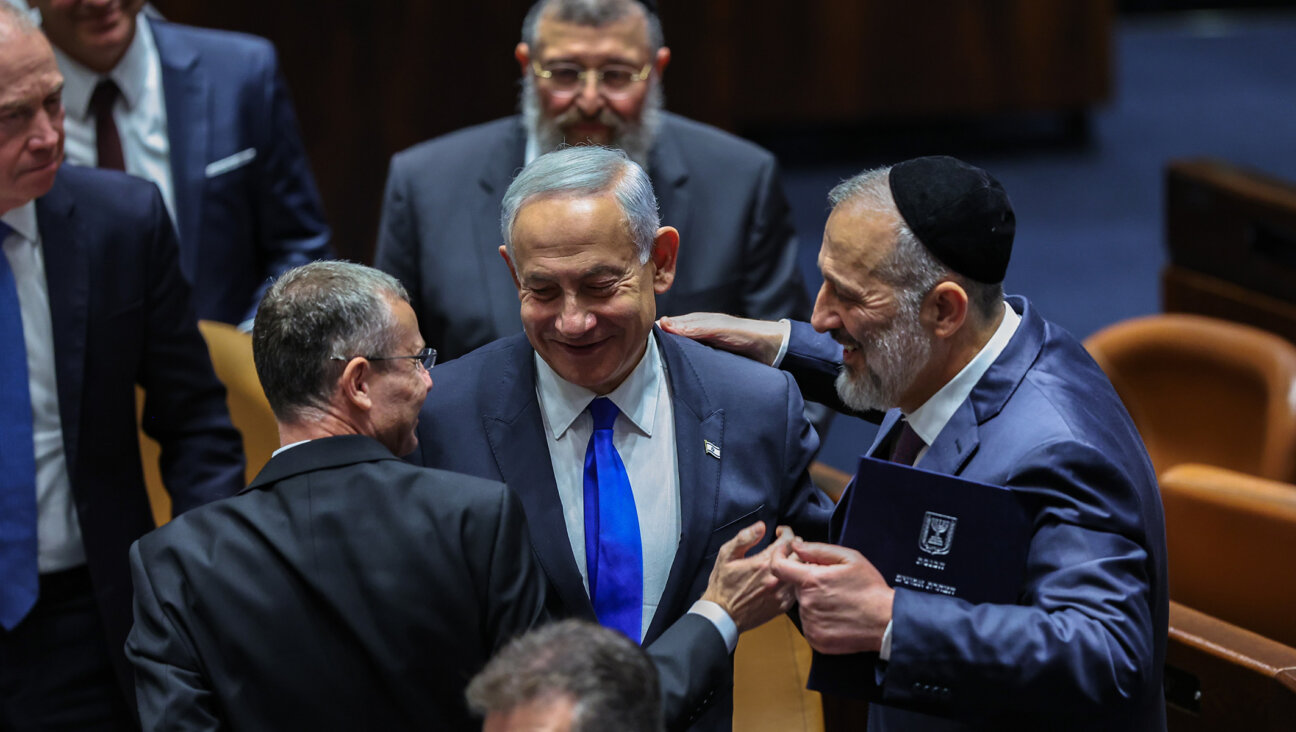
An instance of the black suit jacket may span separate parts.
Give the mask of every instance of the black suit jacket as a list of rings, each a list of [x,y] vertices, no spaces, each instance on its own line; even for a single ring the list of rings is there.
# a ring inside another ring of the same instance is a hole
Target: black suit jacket
[[[776,524],[790,524],[799,535],[812,540],[826,539],[831,503],[810,481],[806,470],[819,442],[802,413],[803,403],[791,378],[776,370],[654,329],[672,392],[680,485],[681,537],[664,592],[644,640],[660,667],[670,653],[668,642],[689,609],[703,593],[720,545],[757,519],[767,523],[767,537],[773,537]],[[506,338],[435,369],[434,385],[419,420],[419,449],[409,459],[425,465],[504,480],[521,498],[532,532],[533,545],[550,583],[550,609],[557,615],[596,619],[568,538],[537,397],[534,352],[524,335]],[[673,679],[663,671],[668,717],[679,722],[700,712],[692,700],[697,678]],[[726,729],[731,725],[729,679],[721,679],[722,688],[698,729]]]
[[[135,384],[146,389],[143,429],[161,444],[161,472],[177,513],[237,492],[243,485],[244,464],[240,437],[229,421],[224,389],[215,376],[189,302],[189,289],[178,269],[175,234],[158,190],[150,183],[115,172],[64,166],[50,191],[36,201],[53,327],[57,390],[67,466],[91,578],[112,655],[125,691],[132,698],[130,669],[121,650],[131,623],[131,589],[127,557],[130,544],[154,526],[139,459]]]
[[[467,128],[415,146],[394,156],[390,166],[374,265],[398,277],[408,289],[424,338],[448,360],[494,340],[521,332],[517,293],[509,273],[498,253],[500,208],[505,189],[524,164],[526,135],[517,116]],[[791,215],[773,156],[759,147],[711,127],[664,112],[660,132],[650,154],[648,170],[664,224],[676,227],[682,235],[676,277],[670,290],[657,298],[658,315],[675,315],[697,311],[715,311],[762,319],[809,318],[810,304],[796,260],[797,250]]]
[[[126,649],[136,667],[140,712],[145,729],[430,729],[475,729],[462,697],[465,684],[501,644],[537,623],[543,610],[543,579],[533,557],[521,506],[503,485],[478,478],[409,466],[371,438],[354,435],[313,440],[274,457],[241,495],[185,515],[140,540],[131,550],[137,618]]]

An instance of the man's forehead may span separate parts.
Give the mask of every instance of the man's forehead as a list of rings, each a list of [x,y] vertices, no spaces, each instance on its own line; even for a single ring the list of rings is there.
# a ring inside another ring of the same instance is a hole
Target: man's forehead
[[[634,13],[600,26],[594,26],[562,21],[543,15],[537,27],[536,42],[536,57],[543,59],[583,56],[595,56],[604,58],[645,57],[650,53],[646,18],[640,13]]]
[[[859,284],[871,281],[878,267],[886,261],[896,246],[894,218],[884,213],[861,207],[853,210],[845,210],[840,205],[829,217],[818,258],[819,270],[827,276],[831,273],[838,279],[834,285]]]

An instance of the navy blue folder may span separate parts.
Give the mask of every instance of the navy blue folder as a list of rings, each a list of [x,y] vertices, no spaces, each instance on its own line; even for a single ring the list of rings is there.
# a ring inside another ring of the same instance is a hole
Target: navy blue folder
[[[1009,489],[863,456],[852,485],[845,493],[834,517],[834,542],[860,551],[879,571],[891,587],[944,594],[973,603],[1016,603],[1022,587],[1031,532],[1030,520],[1018,494]],[[875,681],[876,653],[829,655],[815,653],[808,684],[810,689],[852,698],[876,699],[879,693]]]

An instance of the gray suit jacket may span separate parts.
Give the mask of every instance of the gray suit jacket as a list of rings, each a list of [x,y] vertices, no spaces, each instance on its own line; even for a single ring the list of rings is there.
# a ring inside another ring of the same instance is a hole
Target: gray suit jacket
[[[519,117],[510,117],[457,131],[400,152],[391,161],[377,245],[375,266],[399,278],[408,289],[425,339],[446,358],[455,358],[496,339],[521,332],[517,294],[508,270],[498,254],[500,206],[505,190],[524,162],[525,134]],[[669,315],[706,310],[764,319],[809,318],[810,304],[796,261],[796,242],[789,210],[772,154],[717,129],[666,113],[650,156],[649,171],[664,225],[675,226],[682,233],[677,276],[671,290],[658,298],[658,314]]]

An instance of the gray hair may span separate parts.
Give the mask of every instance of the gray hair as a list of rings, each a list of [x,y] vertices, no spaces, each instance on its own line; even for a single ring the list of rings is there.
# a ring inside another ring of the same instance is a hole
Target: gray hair
[[[468,685],[466,695],[469,706],[477,714],[504,713],[535,701],[555,701],[570,697],[574,704],[572,732],[593,732],[605,730],[632,732],[659,732],[664,729],[657,671],[642,648],[620,633],[585,620],[570,619],[542,627],[512,641],[500,651]]]
[[[560,149],[540,156],[525,167],[510,184],[503,198],[500,223],[502,237],[510,258],[514,258],[512,232],[517,215],[521,208],[534,199],[545,196],[594,196],[612,192],[622,213],[628,232],[638,251],[641,265],[649,260],[660,223],[657,201],[647,174],[621,150],[595,146],[580,146]]]
[[[0,29],[12,29],[22,36],[40,32],[40,29],[33,17],[35,11],[12,4],[9,0],[0,0]],[[0,34],[0,39],[6,39],[8,33]]]
[[[323,408],[330,402],[343,363],[332,359],[387,354],[396,344],[395,321],[390,304],[394,300],[408,302],[408,294],[398,280],[378,270],[347,261],[318,261],[286,271],[268,288],[259,305],[253,326],[253,354],[256,370],[268,400],[279,422],[291,423],[304,418],[311,410]]]
[[[553,20],[582,26],[599,28],[641,12],[646,21],[649,50],[653,54],[665,44],[660,21],[656,13],[637,0],[539,0],[530,8],[523,22],[522,41],[529,46],[533,55],[537,52],[538,28],[541,17],[546,16]]]
[[[967,292],[972,308],[981,319],[993,319],[1003,305],[1002,283],[986,284],[962,276],[939,261],[913,232],[896,206],[889,182],[890,166],[864,171],[838,184],[827,195],[833,209],[845,203],[862,206],[867,210],[890,216],[894,223],[895,247],[891,253],[877,268],[876,276],[896,289],[906,312],[916,314],[923,299],[939,283],[947,280],[954,281]]]

